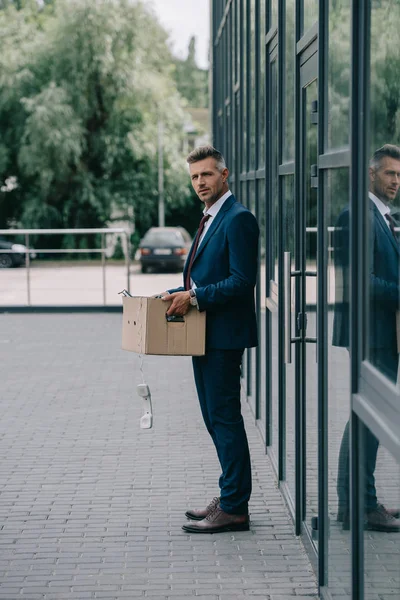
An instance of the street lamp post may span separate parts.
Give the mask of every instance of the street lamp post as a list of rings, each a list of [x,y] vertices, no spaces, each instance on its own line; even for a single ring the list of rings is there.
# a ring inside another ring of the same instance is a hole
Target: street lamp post
[[[163,155],[163,138],[164,128],[162,120],[160,116],[158,123],[158,223],[159,227],[165,227],[165,215],[164,192],[164,178]]]

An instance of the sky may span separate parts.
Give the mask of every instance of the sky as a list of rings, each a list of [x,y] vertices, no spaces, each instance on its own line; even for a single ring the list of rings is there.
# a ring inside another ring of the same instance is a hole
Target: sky
[[[209,9],[209,0],[145,0],[146,4],[152,5],[162,25],[170,34],[171,46],[175,55],[180,58],[186,58],[188,46],[190,39],[193,35],[196,37],[197,61],[198,66],[202,68],[208,68],[208,53],[210,22]]]

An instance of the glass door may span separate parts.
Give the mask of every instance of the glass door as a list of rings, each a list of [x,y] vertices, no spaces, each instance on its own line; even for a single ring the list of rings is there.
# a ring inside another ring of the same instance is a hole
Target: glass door
[[[316,51],[302,66],[300,72],[301,93],[299,107],[300,126],[298,132],[300,139],[297,166],[298,175],[295,182],[289,174],[281,179],[284,201],[282,210],[283,260],[282,286],[283,294],[282,306],[284,339],[284,392],[282,403],[285,409],[285,453],[286,460],[283,476],[295,509],[297,533],[305,527],[313,544],[317,545],[318,533],[318,487],[319,483],[318,468],[319,429],[317,342],[317,281],[318,263],[317,252],[318,214],[317,207],[318,187],[318,133],[317,102],[318,92],[317,75],[318,61]]]
[[[301,308],[299,312],[302,329],[301,334],[301,346],[303,373],[300,392],[303,430],[303,465],[304,469],[303,512],[303,519],[314,541],[317,541],[318,519],[318,449],[319,445],[318,430],[318,393],[317,336],[317,236],[318,230],[317,215],[318,157],[317,136],[318,132],[315,118],[318,94],[317,79],[308,80],[316,75],[311,63],[302,73],[305,82],[301,95],[302,135],[302,159],[301,163],[302,185],[302,203],[303,208],[301,237],[302,241],[301,258]]]
[[[267,441],[269,448],[269,455],[278,474],[279,467],[279,322],[280,318],[278,294],[279,286],[279,214],[278,189],[278,144],[277,140],[278,122],[277,95],[278,73],[276,41],[271,43],[269,51],[268,80],[268,141],[269,173],[267,187],[267,204],[269,212],[268,225],[268,248],[269,254],[267,274],[267,317],[268,321],[267,326],[269,345],[269,357],[268,406]]]

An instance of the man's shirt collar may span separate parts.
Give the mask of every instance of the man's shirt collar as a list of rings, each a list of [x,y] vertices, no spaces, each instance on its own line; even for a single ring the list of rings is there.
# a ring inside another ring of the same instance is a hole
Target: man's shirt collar
[[[371,192],[369,192],[369,197],[374,203],[383,217],[387,214],[390,214],[390,208],[381,200],[375,195]]]
[[[218,213],[224,203],[232,194],[233,193],[229,190],[220,198],[208,209],[204,208],[203,213],[204,215],[207,214],[211,216],[211,217],[215,217]]]

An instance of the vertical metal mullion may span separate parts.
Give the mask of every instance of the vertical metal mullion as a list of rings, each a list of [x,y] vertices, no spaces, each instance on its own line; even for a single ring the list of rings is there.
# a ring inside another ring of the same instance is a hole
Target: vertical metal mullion
[[[270,50],[270,43],[266,47],[266,162],[266,240],[269,245],[269,250],[271,250],[271,241],[273,238],[272,213],[272,196],[271,192],[272,180],[272,135],[273,131],[272,118],[272,108],[273,104],[272,91],[272,72]],[[267,445],[271,446],[273,442],[272,401],[272,349],[271,345],[272,335],[272,314],[268,310],[267,325],[267,343],[268,352],[267,361],[268,373],[267,402]],[[266,252],[266,277],[267,287],[269,291],[272,275],[270,252]]]
[[[284,283],[282,275],[283,271],[283,254],[284,250],[283,237],[283,215],[282,178],[278,172],[277,177],[278,211],[278,265],[279,277],[278,286],[279,290],[278,297],[278,317],[279,321],[278,336],[278,447],[278,474],[279,480],[285,479],[286,473],[286,400],[284,342],[285,330],[283,323],[284,315]],[[278,165],[282,163],[282,153],[284,106],[283,100],[284,96],[285,80],[284,74],[285,70],[285,21],[286,11],[285,2],[280,2],[278,8],[278,38],[277,71],[277,112],[278,116],[277,135],[278,141],[277,145]]]
[[[329,451],[328,438],[328,374],[327,329],[328,325],[327,314],[327,280],[328,252],[327,225],[325,206],[325,171],[320,169],[318,173],[317,226],[317,266],[318,274],[317,329],[318,399],[318,541],[318,554],[319,586],[327,586],[328,566],[328,455]],[[318,155],[325,148],[325,119],[327,100],[325,92],[327,88],[326,82],[328,75],[328,55],[326,51],[328,47],[329,25],[329,0],[319,0],[319,30],[318,35],[320,41],[318,59]]]
[[[260,103],[259,99],[260,91],[259,86],[260,76],[260,2],[264,0],[255,0],[255,91],[255,133],[256,137],[255,144],[255,171],[259,166],[259,143],[260,137],[259,133],[260,113],[259,115]],[[256,354],[255,409],[255,418],[260,419],[261,383],[261,351],[260,344],[256,347],[255,356]],[[260,329],[261,317],[261,294],[260,285],[257,285],[256,302],[256,306],[258,326],[258,334],[260,340],[261,327]],[[257,220],[259,219],[259,184],[257,179],[255,179],[255,209]]]
[[[263,48],[265,59],[264,94],[265,101],[264,106],[264,137],[265,171],[264,188],[265,234],[266,248],[270,238],[270,196],[269,192],[270,172],[269,168],[270,162],[270,130],[269,126],[270,104],[270,75],[269,48],[265,41],[265,37],[263,37],[264,43]],[[267,309],[265,315],[265,332],[266,346],[265,350],[266,396],[266,410],[265,437],[266,448],[271,445],[272,420],[271,385],[271,349],[270,342],[272,329],[271,324],[271,313]],[[269,292],[270,273],[270,269],[268,261],[268,254],[266,251],[265,270],[266,288],[265,293]],[[264,28],[264,33],[270,21],[269,11],[265,10],[265,16],[266,22]]]
[[[350,151],[351,157],[350,180],[350,229],[351,233],[350,248],[351,282],[350,311],[351,316],[350,335],[351,373],[351,387],[352,395],[357,392],[360,372],[360,366],[363,356],[363,342],[362,335],[365,330],[366,318],[364,286],[368,276],[368,261],[369,253],[366,247],[367,222],[365,198],[368,190],[366,181],[367,149],[369,147],[367,119],[369,103],[370,26],[371,1],[353,0],[352,5],[351,105],[351,128]],[[351,401],[350,472],[352,562],[352,600],[361,600],[364,595],[364,542],[363,535],[364,485],[361,469],[362,450],[359,446],[361,423],[353,411],[353,400]],[[361,264],[363,269],[354,268]]]
[[[238,175],[239,173],[238,182],[238,189],[241,191],[240,175],[242,171],[243,159],[243,141],[242,128],[244,112],[243,102],[244,98],[243,87],[244,89],[244,58],[245,54],[244,47],[244,0],[239,0],[240,4],[240,13],[239,17],[240,27],[240,71],[239,75],[240,79],[239,102],[240,126],[240,147],[239,158]]]
[[[215,41],[216,19],[217,4],[214,0],[212,3],[212,8],[210,18],[211,21],[210,26],[211,35],[210,50],[210,75],[209,79],[210,85],[210,102],[212,113],[212,117],[211,121],[212,125],[212,141],[214,145],[218,145],[217,132],[217,96],[216,75],[215,52]]]
[[[301,390],[302,357],[303,353],[299,342],[295,347],[295,467],[295,486],[296,490],[295,507],[295,524],[296,536],[301,534],[303,498],[303,459],[302,454],[303,446],[302,441],[303,433],[302,429]],[[300,272],[301,266],[301,242],[300,238],[301,226],[300,189],[301,181],[301,109],[302,103],[301,99],[300,70],[300,57],[295,53],[295,173],[294,177],[295,185],[295,270]],[[301,7],[300,3],[296,1],[295,16],[295,48],[300,36],[300,29]],[[296,310],[300,307],[301,296],[300,291],[300,278],[295,277],[295,302]],[[299,337],[298,325],[296,320],[295,331],[295,336]]]
[[[251,89],[251,0],[247,0],[246,7],[246,13],[245,17],[247,25],[246,28],[246,107],[246,113],[247,117],[246,122],[247,133],[246,144],[246,173],[248,173],[250,169],[250,158],[251,136],[251,107],[250,103],[251,95],[250,93]],[[252,382],[251,378],[252,372],[252,350],[250,347],[247,351],[247,395],[252,396]],[[249,181],[246,177],[246,205],[249,209]]]
[[[247,116],[246,125],[247,129],[246,150],[246,172],[248,173],[250,169],[250,158],[251,136],[251,103],[250,105],[251,97],[251,0],[247,0],[246,7],[246,16],[245,16],[247,25],[246,30],[246,108]],[[248,180],[246,180],[247,194],[247,205],[248,203]]]
[[[237,40],[236,17],[237,19],[237,0],[232,0],[232,17],[231,40],[232,62],[232,78],[231,101],[231,115],[232,131],[231,140],[232,144],[230,169],[233,174],[235,179],[234,188],[234,192],[237,196],[236,185],[237,187],[236,168],[236,102],[236,94],[235,90],[236,82]]]
[[[232,0],[230,7],[230,16],[229,20],[230,26],[228,31],[229,39],[229,43],[228,54],[230,57],[230,69],[231,73],[230,78],[230,88],[229,92],[230,102],[230,136],[229,159],[229,168],[232,169],[233,165],[233,151],[234,129],[234,93],[233,91],[235,83],[234,79],[235,69],[234,70],[235,64],[234,65],[235,55],[235,46],[234,23],[234,3]]]
[[[306,278],[305,274],[306,268],[306,238],[305,234],[306,222],[306,207],[305,196],[306,192],[304,166],[306,163],[307,150],[305,125],[307,104],[306,99],[307,93],[305,88],[301,87],[300,91],[301,97],[301,109],[300,113],[301,133],[301,141],[300,162],[301,166],[300,177],[300,207],[299,230],[300,258],[300,269],[303,275],[300,278],[300,299],[299,310],[302,316],[302,322],[306,309]],[[300,334],[301,340],[299,344],[301,351],[301,368],[300,383],[301,389],[300,394],[301,426],[302,445],[301,447],[302,469],[302,521],[306,519],[307,476],[306,458],[307,454],[307,431],[306,424],[307,420],[306,389],[307,348],[305,340],[304,329],[304,321]]]

